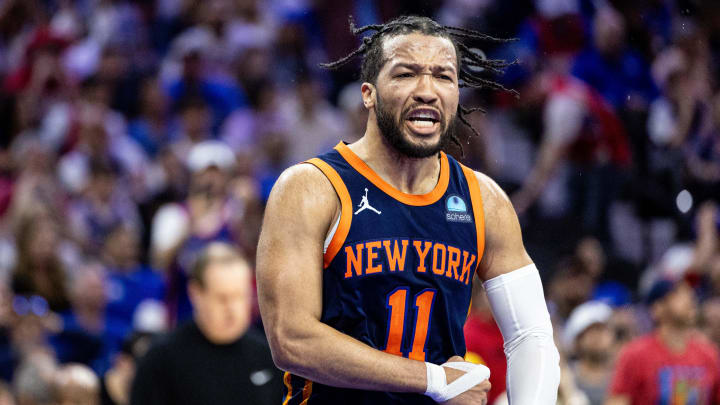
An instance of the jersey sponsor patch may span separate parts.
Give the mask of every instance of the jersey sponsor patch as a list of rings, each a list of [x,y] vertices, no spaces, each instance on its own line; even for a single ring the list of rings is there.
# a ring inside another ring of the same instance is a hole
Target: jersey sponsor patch
[[[467,211],[467,206],[463,198],[454,194],[447,197],[446,202],[446,219],[448,222],[473,223],[472,217]]]

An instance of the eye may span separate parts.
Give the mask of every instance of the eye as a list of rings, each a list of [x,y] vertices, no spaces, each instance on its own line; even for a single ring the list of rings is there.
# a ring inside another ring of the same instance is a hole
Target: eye
[[[439,75],[439,79],[440,78],[443,80],[452,81],[452,77],[448,76],[450,75],[441,74],[443,75]]]
[[[395,78],[410,78],[414,76],[413,73],[407,72],[403,73],[401,73],[396,75]]]

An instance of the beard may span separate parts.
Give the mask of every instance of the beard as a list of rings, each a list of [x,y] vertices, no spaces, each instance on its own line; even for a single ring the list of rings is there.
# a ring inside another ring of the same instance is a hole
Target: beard
[[[596,365],[601,365],[606,364],[610,361],[611,357],[609,350],[592,349],[588,349],[579,353],[579,358],[583,359],[589,363]]]
[[[456,127],[456,114],[452,116],[447,124],[441,119],[440,124],[440,138],[437,143],[429,145],[418,145],[411,142],[409,138],[403,134],[402,129],[404,118],[408,112],[415,108],[424,106],[420,104],[414,104],[402,112],[399,122],[394,119],[391,111],[385,107],[379,92],[378,93],[376,108],[376,114],[377,124],[381,134],[388,144],[401,154],[411,158],[426,158],[435,155],[446,147],[455,131]]]

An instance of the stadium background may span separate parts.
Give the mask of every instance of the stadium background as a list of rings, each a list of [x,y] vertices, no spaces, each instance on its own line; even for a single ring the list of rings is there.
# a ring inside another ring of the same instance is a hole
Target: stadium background
[[[11,394],[40,398],[52,383],[51,371],[66,362],[84,363],[100,377],[112,366],[125,338],[133,333],[157,333],[170,329],[191,314],[183,283],[194,254],[213,239],[234,243],[253,261],[264,204],[274,180],[284,168],[322,152],[342,139],[349,142],[362,135],[366,117],[359,94],[357,62],[337,71],[322,70],[317,64],[342,58],[360,44],[348,31],[349,14],[358,26],[385,21],[402,14],[426,15],[445,24],[477,29],[516,42],[472,44],[489,57],[519,61],[503,75],[489,76],[520,92],[520,99],[504,91],[461,91],[462,100],[488,109],[471,117],[479,137],[460,127],[464,153],[453,147],[450,151],[467,164],[490,175],[504,187],[518,208],[527,247],[542,273],[546,295],[560,336],[571,310],[591,298],[611,304],[615,347],[652,328],[643,299],[657,278],[690,279],[696,287],[701,308],[697,328],[720,344],[720,218],[716,205],[720,182],[720,95],[717,81],[720,64],[720,3],[712,0],[511,0],[359,0],[336,2],[321,0],[1,0],[0,17],[0,373],[0,403]],[[535,165],[542,145],[573,144],[545,168]],[[572,347],[559,336],[560,350],[572,359]]]

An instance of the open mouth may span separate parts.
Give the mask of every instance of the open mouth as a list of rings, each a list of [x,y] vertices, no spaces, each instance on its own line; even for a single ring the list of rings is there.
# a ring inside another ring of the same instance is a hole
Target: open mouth
[[[440,120],[440,113],[434,109],[428,108],[418,108],[411,111],[407,116],[406,120],[413,131],[423,134],[433,133],[439,126]]]

